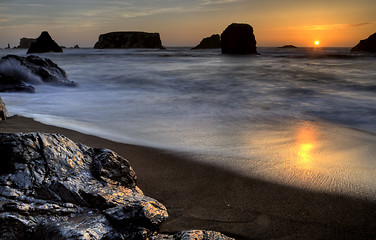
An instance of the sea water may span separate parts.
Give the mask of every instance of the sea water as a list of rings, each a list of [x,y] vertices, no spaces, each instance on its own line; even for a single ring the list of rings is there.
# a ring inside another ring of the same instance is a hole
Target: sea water
[[[192,156],[195,160],[217,165],[248,176],[279,183],[308,189],[376,199],[376,56],[368,54],[351,54],[348,48],[300,48],[296,49],[258,48],[259,55],[234,56],[221,54],[219,50],[191,50],[187,48],[169,48],[165,49],[115,49],[109,50],[87,49],[67,49],[61,54],[55,53],[39,54],[40,57],[51,59],[67,72],[69,79],[78,83],[78,87],[58,87],[40,84],[35,86],[37,93],[0,93],[10,113],[25,116],[45,123],[72,129],[121,142],[155,147],[182,152]],[[24,50],[0,50],[0,57],[9,54],[26,55]]]

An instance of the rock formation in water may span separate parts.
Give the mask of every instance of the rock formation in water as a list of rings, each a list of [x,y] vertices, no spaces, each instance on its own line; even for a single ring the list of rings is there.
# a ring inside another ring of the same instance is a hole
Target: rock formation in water
[[[366,39],[364,40],[360,40],[360,41],[356,46],[351,49],[351,52],[355,52],[360,51],[376,53],[376,33],[374,33]]]
[[[93,48],[99,49],[114,48],[163,48],[160,37],[159,33],[134,32],[109,32],[111,33],[101,34],[98,41]]]
[[[221,35],[221,48],[223,54],[257,54],[256,47],[256,42],[252,26],[245,24],[233,23],[227,27]]]
[[[0,120],[6,120],[8,118],[8,114],[5,104],[1,98],[0,96]]]
[[[47,31],[45,31],[41,33],[41,34],[36,40],[36,41],[31,44],[29,48],[27,53],[37,53],[56,52],[63,52],[62,48],[53,40]]]
[[[20,41],[20,45],[16,48],[28,49],[29,49],[29,48],[33,42],[34,43],[37,40],[33,38],[21,38]]]
[[[293,45],[285,45],[281,47],[278,48],[290,49],[289,48],[293,49],[298,47],[295,46]]]
[[[0,61],[0,92],[9,91],[17,91],[34,92],[34,88],[28,84],[39,84],[46,83],[55,85],[68,86],[74,86],[78,85],[74,82],[69,80],[65,71],[56,64],[49,59],[43,59],[37,56],[32,55],[27,57],[22,57],[14,55],[8,55],[1,58]]]
[[[204,38],[200,43],[200,44],[193,48],[192,49],[192,50],[201,49],[210,49],[221,48],[221,42],[219,34],[214,34],[210,37]]]
[[[156,200],[144,195],[137,185],[137,177],[129,162],[111,150],[94,148],[73,142],[69,139],[59,134],[27,133],[0,133],[0,150],[1,154],[0,169],[0,239],[16,240],[37,239],[43,240],[52,239],[89,239],[93,240],[148,239],[209,239],[228,240],[231,239],[217,232],[203,231],[187,231],[172,235],[159,234],[158,230],[161,223],[167,219],[168,215],[166,207]]]

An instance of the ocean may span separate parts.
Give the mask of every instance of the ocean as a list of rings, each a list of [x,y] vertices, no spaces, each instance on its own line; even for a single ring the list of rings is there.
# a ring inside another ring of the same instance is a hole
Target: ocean
[[[53,53],[37,54],[41,57],[51,59],[67,72],[69,79],[78,83],[78,87],[59,87],[47,85],[35,85],[36,93],[0,93],[10,113],[33,118],[41,122],[71,129],[116,141],[165,149],[188,155],[194,160],[216,165],[247,176],[286,185],[307,189],[376,200],[376,55],[364,54],[351,54],[349,48],[309,48],[283,49],[282,48],[258,48],[259,55],[235,56],[221,54],[219,49],[209,50],[192,50],[188,48],[146,49],[115,49],[109,50],[87,49],[65,49],[63,54]],[[11,54],[26,56],[26,49],[0,49],[0,56]]]

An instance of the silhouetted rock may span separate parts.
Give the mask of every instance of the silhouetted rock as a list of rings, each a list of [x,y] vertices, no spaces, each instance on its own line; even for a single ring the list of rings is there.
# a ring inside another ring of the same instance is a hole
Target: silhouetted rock
[[[21,38],[20,41],[20,45],[16,48],[28,49],[31,45],[32,43],[36,42],[36,39],[32,38]]]
[[[80,45],[76,45],[72,48],[77,49],[81,48],[78,46]]]
[[[292,45],[285,45],[281,47],[278,48],[298,48],[296,46]]]
[[[137,176],[128,161],[111,150],[94,148],[73,142],[69,139],[59,134],[29,133],[0,133],[0,150],[1,154],[0,169],[0,239],[16,240],[37,239],[89,239],[93,240],[138,239],[177,239],[228,240],[232,239],[216,232],[206,231],[195,231],[181,232],[175,235],[165,235],[157,232],[161,223],[168,218],[167,208],[156,200],[144,195],[136,184]]]
[[[351,49],[351,52],[359,51],[370,52],[376,53],[376,33],[374,33],[366,39],[365,40],[361,40],[356,46]]]
[[[5,104],[1,98],[0,96],[0,120],[6,120],[8,116],[8,114]]]
[[[31,44],[29,48],[27,53],[37,53],[56,52],[63,52],[62,48],[53,40],[47,31],[45,31],[41,33],[41,34],[36,40],[36,41]]]
[[[15,55],[8,55],[1,58],[0,61],[0,91],[9,91],[7,92],[17,91],[34,92],[34,87],[25,84],[27,83],[34,84],[39,84],[46,83],[55,85],[70,86],[74,86],[78,85],[75,82],[68,80],[66,72],[53,62],[49,59],[43,59],[37,56],[20,57]]]
[[[193,50],[200,49],[208,49],[221,48],[221,42],[219,34],[214,34],[210,37],[204,38],[200,43],[200,44],[193,48],[192,48]]]
[[[94,47],[95,49],[116,48],[163,48],[160,37],[159,33],[134,32],[109,32],[111,33],[101,34],[98,41]]]
[[[253,33],[253,28],[247,24],[243,24],[233,23],[227,27],[221,35],[221,48],[223,54],[257,54],[256,47],[256,42],[255,37]]]

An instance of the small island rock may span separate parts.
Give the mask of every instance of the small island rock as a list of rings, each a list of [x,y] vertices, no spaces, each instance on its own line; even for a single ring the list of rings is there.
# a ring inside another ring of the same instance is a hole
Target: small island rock
[[[298,48],[296,46],[292,45],[285,45],[281,47],[278,48],[291,49]]]
[[[221,48],[221,42],[219,34],[214,34],[210,37],[204,38],[200,43],[200,44],[193,48],[192,49],[192,50],[201,49],[210,49]]]
[[[221,48],[223,54],[257,54],[256,47],[256,42],[252,26],[245,24],[233,23],[227,27],[221,35]]]
[[[45,31],[41,33],[41,34],[36,40],[36,41],[31,44],[29,48],[27,53],[37,53],[56,52],[63,52],[62,48],[53,40],[47,31]]]
[[[365,40],[361,40],[356,46],[351,49],[351,52],[355,52],[360,51],[376,53],[376,33],[374,33],[366,39]]]
[[[95,49],[118,48],[163,48],[160,37],[159,33],[134,32],[109,32],[111,33],[101,34],[98,41],[94,46]]]
[[[20,45],[16,48],[28,49],[31,45],[31,44],[35,42],[37,40],[34,38],[21,38],[20,41]]]

